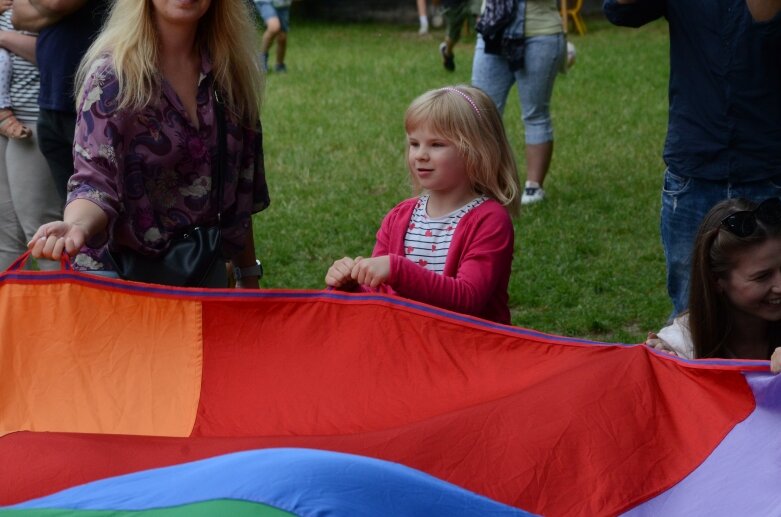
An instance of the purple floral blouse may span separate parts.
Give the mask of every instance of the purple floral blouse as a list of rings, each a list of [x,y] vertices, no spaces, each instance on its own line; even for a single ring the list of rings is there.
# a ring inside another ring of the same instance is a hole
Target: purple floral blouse
[[[95,64],[86,81],[83,97],[79,100],[74,145],[75,172],[68,183],[68,204],[76,199],[88,199],[102,208],[109,217],[108,235],[97,236],[74,258],[74,268],[82,270],[112,270],[112,264],[106,253],[107,245],[113,250],[128,249],[153,256],[165,250],[171,238],[194,226],[216,224],[216,185],[212,185],[212,164],[217,156],[217,129],[213,107],[213,82],[210,59],[203,55],[197,94],[197,129],[192,123],[181,101],[171,86],[163,79],[160,95],[141,111],[115,110],[118,83],[111,63],[106,59]],[[235,256],[243,247],[248,232],[252,231],[251,215],[266,208],[269,202],[262,152],[262,137],[259,129],[244,126],[226,107],[227,156],[223,174],[224,187],[222,225],[224,251],[227,257]]]

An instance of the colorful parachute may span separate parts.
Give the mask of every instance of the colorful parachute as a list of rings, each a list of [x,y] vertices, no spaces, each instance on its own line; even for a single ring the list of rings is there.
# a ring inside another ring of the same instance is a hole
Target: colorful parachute
[[[686,361],[656,353],[643,345],[625,346],[558,337],[492,323],[390,296],[316,291],[216,291],[168,288],[122,282],[71,272],[7,271],[0,280],[0,514],[23,515],[45,512],[151,512],[156,515],[225,513],[263,515],[613,515],[774,515],[781,506],[781,379],[769,374],[766,361]]]

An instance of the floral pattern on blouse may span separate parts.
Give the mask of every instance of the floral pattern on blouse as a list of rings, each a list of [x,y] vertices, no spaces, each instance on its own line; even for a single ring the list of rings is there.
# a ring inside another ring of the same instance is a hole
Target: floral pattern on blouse
[[[162,253],[172,238],[195,226],[216,224],[216,186],[212,180],[212,165],[217,156],[217,130],[213,105],[213,80],[210,61],[204,53],[196,98],[198,127],[194,125],[173,88],[163,78],[159,94],[142,111],[116,110],[118,83],[109,59],[96,62],[87,78],[84,93],[79,103],[74,143],[75,172],[68,183],[68,204],[76,199],[88,199],[103,209],[109,218],[108,235],[97,236],[84,247],[74,261],[75,269],[108,270],[113,268],[105,250],[109,242],[112,250],[128,249],[149,255]],[[226,109],[227,149],[223,174],[222,234],[225,256],[232,257],[240,251],[251,228],[251,215],[266,208],[269,202],[262,151],[262,136],[260,130],[242,123]]]

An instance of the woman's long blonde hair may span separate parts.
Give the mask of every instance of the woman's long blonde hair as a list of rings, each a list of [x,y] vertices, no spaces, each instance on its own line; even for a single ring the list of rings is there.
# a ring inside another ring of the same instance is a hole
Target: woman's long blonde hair
[[[154,23],[152,0],[115,0],[102,31],[88,50],[79,67],[75,84],[79,85],[77,99],[82,99],[85,82],[95,61],[109,57],[118,80],[117,109],[140,110],[149,104],[160,88],[160,77],[158,59],[159,46],[157,30]],[[254,126],[258,119],[262,95],[262,76],[259,70],[257,32],[253,22],[254,14],[245,0],[213,0],[199,23],[196,38],[196,46],[207,51],[212,61],[215,84],[224,96],[228,109],[249,125]]]
[[[492,198],[504,205],[515,216],[520,210],[520,184],[516,163],[499,113],[493,101],[481,90],[471,86],[459,85],[429,91],[415,99],[405,113],[405,128],[408,133],[418,127],[427,127],[455,144],[466,161],[466,169],[472,188],[478,193]],[[419,190],[414,174],[410,171],[415,188]]]

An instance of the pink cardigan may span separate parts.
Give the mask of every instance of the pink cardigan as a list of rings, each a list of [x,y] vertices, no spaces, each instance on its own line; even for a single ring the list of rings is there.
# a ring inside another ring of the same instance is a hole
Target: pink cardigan
[[[510,216],[502,205],[490,199],[468,212],[459,222],[450,245],[443,274],[438,274],[424,268],[406,258],[404,252],[404,238],[414,208],[418,198],[411,198],[400,203],[386,215],[377,234],[377,240],[371,256],[390,255],[390,275],[388,281],[378,291],[394,294],[451,310],[506,324],[511,323],[507,292],[514,248],[514,232]]]

